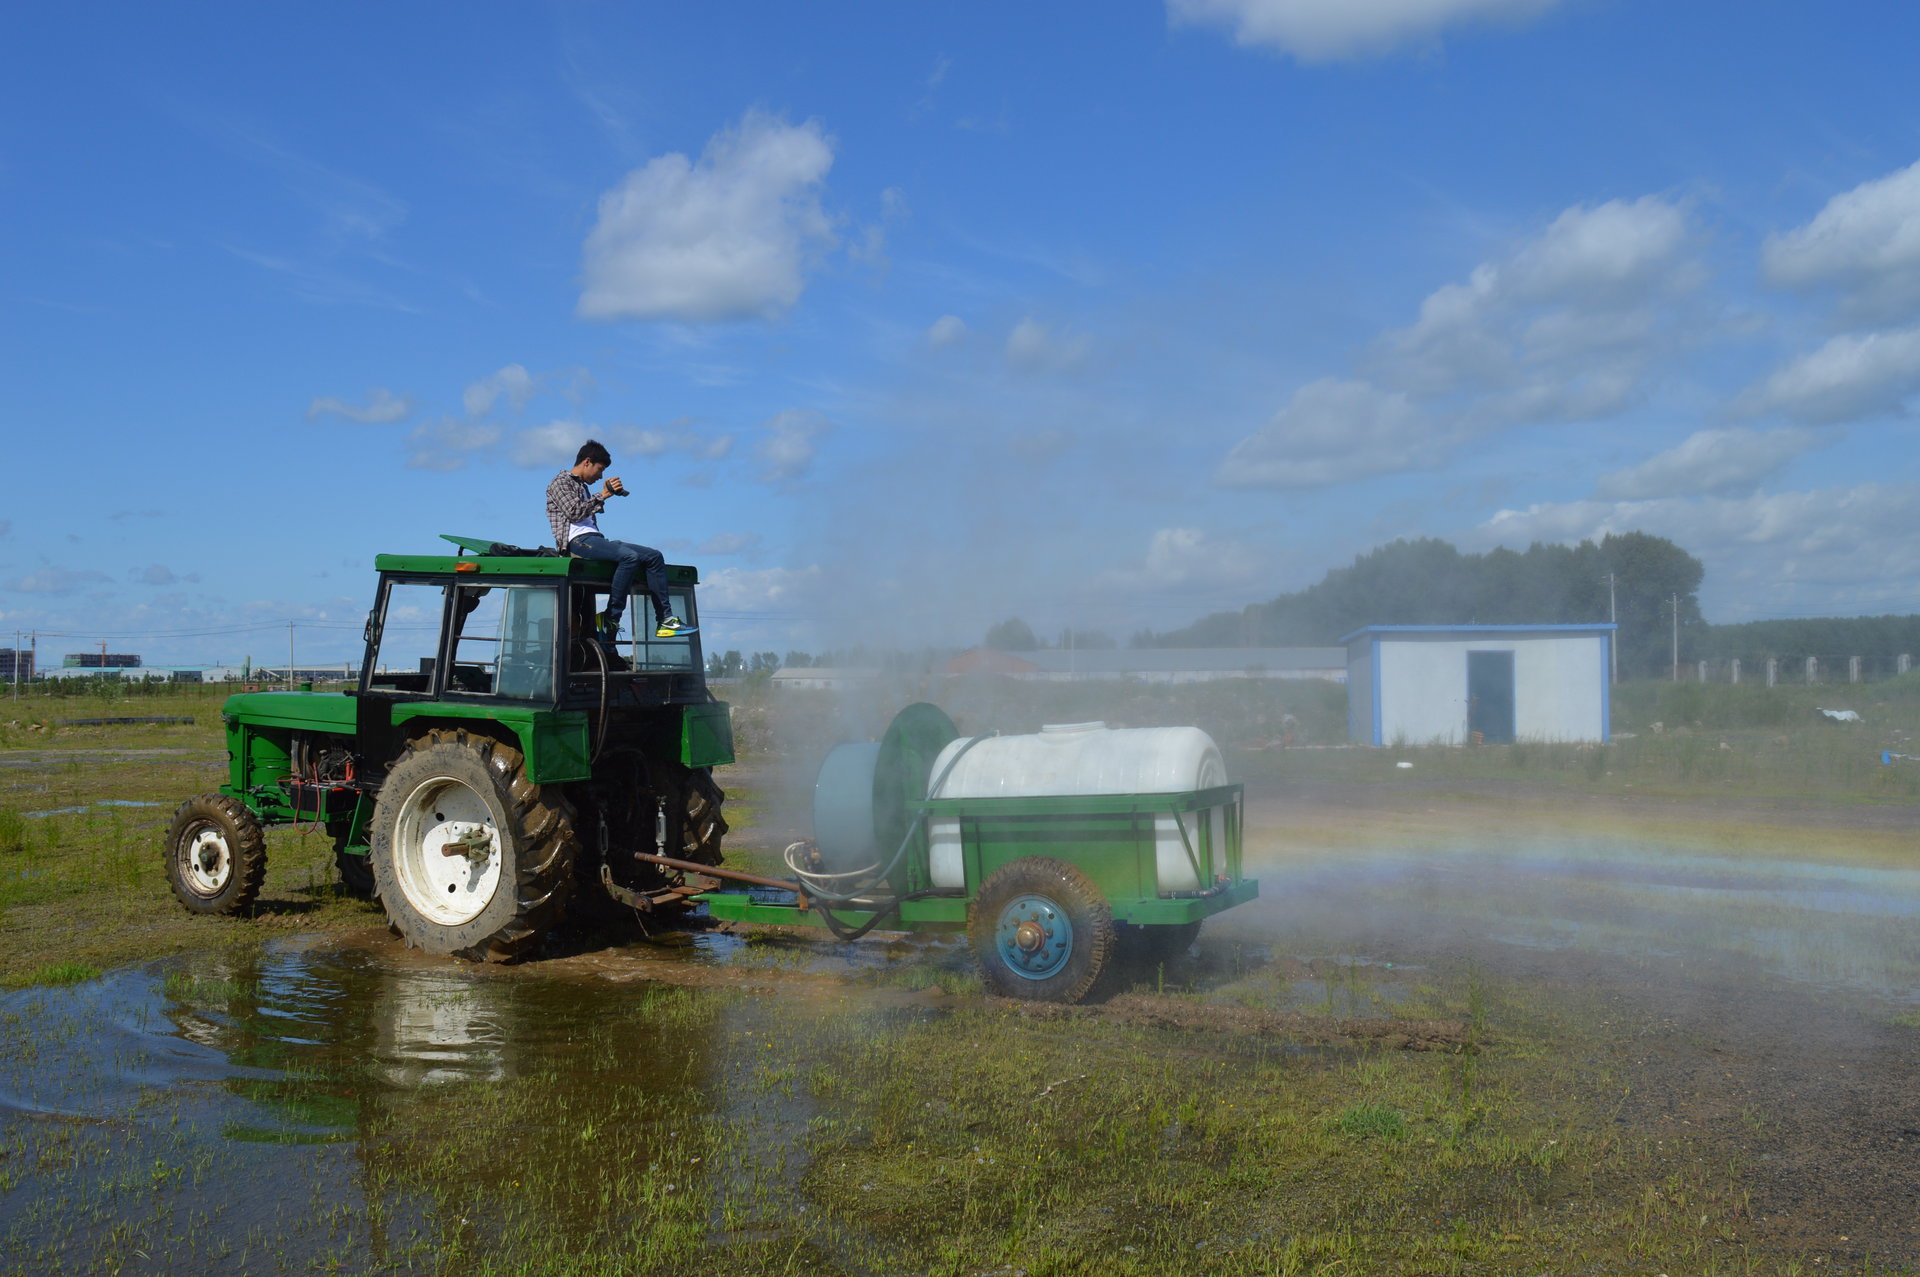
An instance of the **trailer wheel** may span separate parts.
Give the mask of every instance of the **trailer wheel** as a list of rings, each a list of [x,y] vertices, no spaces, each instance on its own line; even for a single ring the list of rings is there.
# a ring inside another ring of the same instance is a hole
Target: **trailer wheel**
[[[1108,964],[1116,935],[1109,905],[1093,882],[1077,866],[1052,858],[1030,856],[1003,866],[988,876],[969,908],[969,930],[976,960],[989,991],[1005,996],[1035,1001],[1077,1002],[1094,986]]]
[[[266,865],[265,834],[252,812],[240,801],[216,792],[203,794],[187,801],[177,811],[164,839],[167,875],[174,894],[193,913],[211,915],[243,913],[253,904],[262,886]]]
[[[528,781],[521,752],[492,738],[441,728],[416,741],[390,770],[377,798],[371,829],[371,859],[376,888],[391,924],[408,945],[436,955],[452,954],[476,961],[504,961],[523,956],[561,916],[572,885],[576,842],[569,808],[556,792]]]

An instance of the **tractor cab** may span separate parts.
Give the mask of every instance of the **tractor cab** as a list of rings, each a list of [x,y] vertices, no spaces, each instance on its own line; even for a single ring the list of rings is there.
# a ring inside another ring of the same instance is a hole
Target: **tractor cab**
[[[482,539],[446,536],[465,553],[449,555],[381,555],[375,560],[381,579],[368,622],[359,689],[361,697],[529,704],[567,709],[700,703],[708,700],[698,633],[660,639],[653,636],[659,619],[643,588],[628,599],[622,633],[611,646],[594,641],[595,618],[606,610],[613,565],[561,556],[498,552],[504,548]],[[670,600],[678,615],[697,626],[697,569],[676,565],[667,567]]]

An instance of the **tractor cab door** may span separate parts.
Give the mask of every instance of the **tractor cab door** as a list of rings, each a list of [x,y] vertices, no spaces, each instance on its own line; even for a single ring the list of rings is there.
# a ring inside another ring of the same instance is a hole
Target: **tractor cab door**
[[[362,695],[394,694],[414,698],[478,698],[551,703],[556,697],[560,587],[552,582],[450,582],[443,577],[410,578],[396,575],[384,580],[367,628],[368,646],[361,687]]]

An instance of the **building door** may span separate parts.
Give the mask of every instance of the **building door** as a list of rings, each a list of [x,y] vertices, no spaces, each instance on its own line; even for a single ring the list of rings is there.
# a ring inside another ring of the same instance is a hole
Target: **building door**
[[[1515,691],[1514,654],[1510,651],[1472,651],[1467,653],[1468,723],[1469,738],[1477,743],[1512,743],[1515,737]]]

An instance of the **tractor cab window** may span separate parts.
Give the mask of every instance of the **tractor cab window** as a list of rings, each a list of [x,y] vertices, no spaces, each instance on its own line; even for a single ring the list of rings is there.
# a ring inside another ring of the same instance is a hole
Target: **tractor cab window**
[[[695,637],[684,635],[669,639],[654,638],[659,619],[648,595],[643,591],[631,595],[613,650],[613,672],[655,673],[682,673],[701,669]],[[577,672],[593,672],[597,668],[589,648],[584,645],[584,636],[592,632],[596,617],[605,611],[606,592],[577,586],[574,599],[573,630],[577,640],[570,667]],[[683,585],[669,587],[669,600],[675,615],[692,625],[698,625],[692,588]]]
[[[636,670],[684,671],[697,668],[698,664],[691,635],[659,640],[654,637],[659,621],[650,597],[642,590],[632,596],[627,614],[633,620],[630,628],[631,648],[622,647],[621,654],[629,659]],[[692,589],[684,587],[669,587],[669,600],[675,614],[690,625],[698,625]]]
[[[424,692],[431,690],[434,663],[437,657],[446,596],[444,583],[389,582],[383,591],[377,613],[369,620],[368,637],[374,649],[366,685],[373,690]]]
[[[456,588],[453,612],[453,644],[447,691],[525,700],[551,698],[557,607],[556,591],[551,586],[496,586],[462,585]]]

